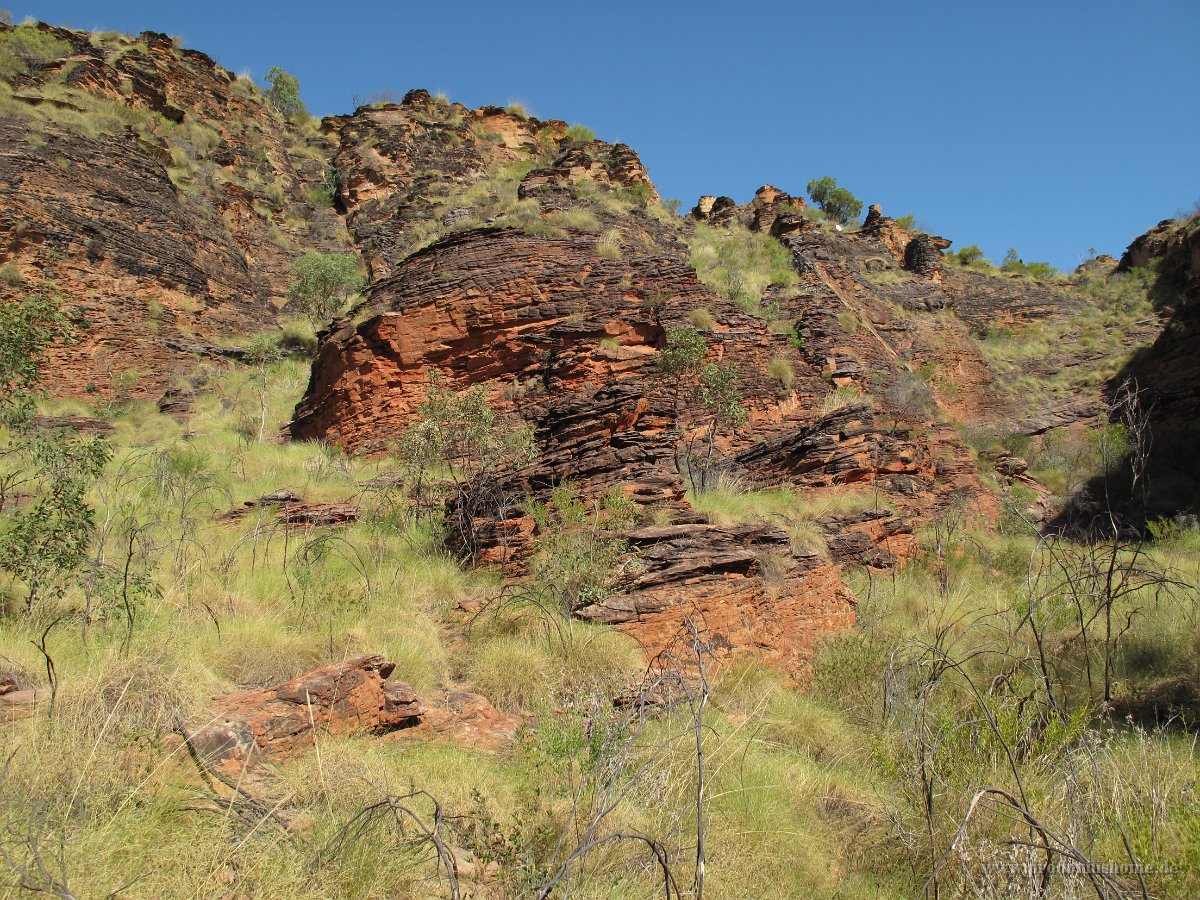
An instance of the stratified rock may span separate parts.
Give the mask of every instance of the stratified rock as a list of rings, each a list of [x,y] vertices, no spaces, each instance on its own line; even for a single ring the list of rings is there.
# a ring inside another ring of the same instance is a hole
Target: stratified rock
[[[1149,507],[1136,513],[1147,518],[1193,513],[1200,508],[1200,456],[1195,450],[1200,441],[1200,231],[1200,214],[1181,221],[1167,220],[1133,241],[1122,257],[1118,272],[1155,266],[1156,280],[1150,296],[1166,318],[1151,346],[1129,358],[1127,365],[1107,384],[1106,400],[1115,401],[1127,380],[1141,391],[1141,403],[1150,423],[1149,482]]]
[[[802,218],[808,204],[803,198],[793,196],[770,185],[764,185],[758,189],[749,205],[750,216],[748,226],[752,231],[775,234],[780,230],[776,225],[781,217],[786,217],[790,220],[796,217]]]
[[[950,246],[950,240],[918,232],[906,245],[904,255],[904,268],[921,276],[936,281],[941,280],[942,268],[940,251]]]
[[[725,527],[701,523],[640,528],[625,535],[643,569],[630,577],[627,590],[576,612],[583,619],[614,625],[637,640],[652,659],[669,652],[677,663],[686,664],[695,639],[718,665],[744,654],[751,654],[788,672],[803,672],[819,635],[853,625],[856,599],[841,582],[836,569],[819,554],[794,549],[786,532],[767,524]]]
[[[425,711],[418,725],[393,732],[388,740],[428,740],[443,741],[459,747],[486,750],[505,750],[516,744],[518,730],[523,723],[521,719],[498,710],[484,697],[473,692],[454,689],[427,696],[423,703]]]
[[[916,549],[916,543],[911,522],[884,509],[870,509],[859,513],[825,516],[818,519],[817,523],[828,535],[830,556],[836,562],[883,569],[892,568],[913,555]]]
[[[521,199],[534,198],[547,188],[568,186],[572,182],[583,178],[595,184],[643,192],[652,203],[660,201],[645,169],[636,153],[626,145],[620,143],[611,145],[598,140],[583,144],[569,144],[560,151],[549,166],[531,171],[521,182],[518,193]]]
[[[361,511],[357,506],[341,503],[310,502],[288,491],[279,491],[255,499],[244,501],[241,507],[237,507],[222,514],[219,519],[226,522],[238,522],[255,510],[270,509],[278,520],[288,525],[300,527],[325,527],[349,525],[357,521]]]
[[[213,720],[189,738],[202,764],[223,774],[235,776],[247,764],[260,764],[262,756],[280,758],[313,745],[315,728],[331,734],[380,733],[418,725],[425,711],[409,684],[386,681],[396,666],[379,655],[356,657],[337,664],[328,665],[270,688],[227,695],[216,700]]]
[[[146,32],[116,52],[88,34],[38,24],[40,31],[71,48],[64,58],[37,67],[25,77],[0,116],[0,260],[20,274],[22,283],[0,282],[0,303],[28,290],[55,290],[67,307],[81,310],[85,323],[72,343],[55,349],[45,373],[48,385],[59,394],[108,400],[119,377],[136,374],[131,393],[154,397],[194,364],[189,351],[169,343],[257,333],[270,326],[285,298],[288,266],[305,249],[335,249],[340,226],[330,212],[313,207],[307,193],[324,178],[323,140],[312,142],[257,99],[255,90],[199,52],[178,49],[168,36]],[[95,127],[87,129],[39,113],[64,87],[88,92]]]
[[[731,198],[724,196],[702,196],[690,213],[691,218],[712,225],[727,225],[736,220],[738,207],[737,203]]]
[[[882,214],[882,207],[878,204],[872,204],[860,230],[860,235],[864,237],[870,236],[879,240],[887,249],[894,261],[901,264],[905,262],[907,248],[912,236],[893,219]]]

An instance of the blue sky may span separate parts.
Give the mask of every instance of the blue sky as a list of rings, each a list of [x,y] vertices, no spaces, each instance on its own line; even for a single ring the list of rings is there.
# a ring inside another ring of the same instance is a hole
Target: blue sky
[[[602,139],[627,142],[641,154],[662,194],[692,205],[699,194],[725,194],[744,202],[763,182],[800,194],[809,179],[830,174],[864,200],[895,216],[910,213],[956,245],[978,244],[995,260],[1015,245],[1023,258],[1072,268],[1093,248],[1117,255],[1136,234],[1200,200],[1200,99],[1195,64],[1200,32],[1200,4],[1193,0],[1150,2],[926,2],[922,0],[731,2],[428,0],[424,3],[312,2],[93,0],[0,0],[16,14],[79,28],[176,33],[232,70],[260,77],[274,64],[298,75],[304,99],[315,114],[349,112],[356,97],[422,86],[472,106],[520,101],[535,115],[588,124]]]

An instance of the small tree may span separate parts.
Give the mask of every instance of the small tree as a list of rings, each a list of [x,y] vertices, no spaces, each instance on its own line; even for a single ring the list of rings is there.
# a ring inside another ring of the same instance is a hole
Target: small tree
[[[486,389],[481,385],[475,385],[463,392],[455,391],[438,370],[430,370],[425,402],[418,407],[419,418],[410,426],[400,442],[399,453],[410,474],[412,493],[418,504],[423,501],[430,475],[442,474],[450,495],[447,522],[451,530],[449,537],[466,559],[474,559],[479,549],[476,521],[484,513],[502,516],[512,500],[500,484],[501,477],[534,458],[533,428],[527,423],[499,418],[488,401]]]
[[[707,342],[703,335],[693,327],[678,327],[667,330],[665,345],[659,349],[656,360],[658,367],[673,381],[675,411],[678,419],[680,393],[683,380],[698,373],[703,365],[707,350]]]
[[[299,82],[295,75],[277,66],[271,66],[265,80],[270,86],[265,95],[268,103],[282,115],[288,118],[309,116],[307,109],[299,95]]]
[[[352,294],[362,289],[365,282],[358,270],[358,264],[353,255],[311,252],[298,259],[290,269],[291,282],[288,294],[290,306],[310,320],[316,328],[333,318]]]
[[[827,176],[812,180],[806,186],[811,198],[828,218],[843,225],[848,225],[862,213],[863,203],[846,189],[838,186],[835,178]]]
[[[952,251],[946,254],[947,259],[963,267],[987,267],[991,265],[985,257],[984,251],[976,245],[968,245],[956,252]]]
[[[730,431],[744,426],[749,420],[738,385],[739,379],[733,364],[708,363],[699,373],[699,397],[707,422],[687,438],[684,459],[687,475],[692,490],[698,492],[713,489],[716,472],[714,461],[716,435],[722,431]],[[696,443],[702,443],[702,452],[696,452]]]
[[[270,335],[260,335],[251,341],[246,347],[245,361],[254,367],[253,383],[257,394],[258,412],[256,425],[257,443],[264,441],[267,418],[270,382],[269,375],[270,366],[280,361],[283,355],[277,339]],[[247,429],[247,435],[251,434],[251,429]]]
[[[63,430],[46,428],[36,418],[37,401],[46,394],[41,382],[40,367],[50,346],[71,338],[74,326],[55,298],[35,294],[0,307],[0,568],[22,587],[28,612],[40,596],[61,594],[84,562],[94,529],[94,512],[85,500],[87,490],[103,469],[111,454],[107,443],[98,438],[80,439]],[[10,500],[17,495],[28,495],[30,500],[9,513]]]

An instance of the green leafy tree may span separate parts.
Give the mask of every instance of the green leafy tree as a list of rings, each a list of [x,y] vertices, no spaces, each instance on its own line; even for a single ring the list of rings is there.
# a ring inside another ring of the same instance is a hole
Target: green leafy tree
[[[278,339],[272,335],[260,335],[252,340],[246,347],[245,362],[253,366],[254,371],[253,380],[257,403],[257,412],[252,421],[244,421],[243,435],[248,438],[254,435],[258,444],[264,440],[267,420],[270,385],[269,368],[282,359],[283,355]]]
[[[843,225],[848,225],[862,214],[863,203],[848,190],[837,185],[837,179],[828,176],[812,180],[807,185],[808,193],[827,218]]]
[[[542,605],[568,616],[582,607],[601,601],[615,591],[621,575],[621,558],[628,550],[628,543],[612,534],[615,530],[632,527],[638,519],[637,505],[615,489],[589,503],[577,497],[573,484],[567,481],[553,489],[548,503],[529,503],[524,509],[537,523],[537,536],[529,566],[531,588],[548,599]]]
[[[287,118],[307,118],[309,113],[299,94],[299,82],[295,75],[277,66],[271,66],[265,79],[269,86],[265,95],[268,103],[283,116]]]
[[[36,419],[37,401],[45,395],[39,370],[50,346],[70,339],[74,325],[53,297],[32,295],[0,307],[0,568],[21,588],[29,612],[39,597],[63,594],[86,559],[94,528],[94,514],[86,499],[87,492],[110,458],[109,445],[100,438],[81,439],[61,429],[48,428]],[[13,502],[17,495],[26,499],[19,505]]]
[[[1010,248],[1002,261],[1001,269],[1007,272],[1025,275],[1038,279],[1049,279],[1059,274],[1057,269],[1048,262],[1023,262],[1015,248]]]
[[[984,267],[990,265],[989,261],[985,258],[983,250],[976,245],[968,245],[955,252],[953,251],[947,254],[947,259],[963,267]]]
[[[293,264],[290,270],[289,305],[312,322],[315,327],[320,327],[333,318],[352,294],[362,289],[365,282],[359,271],[357,262],[353,255],[311,252],[303,256]]]
[[[707,350],[707,342],[703,335],[693,327],[677,327],[668,329],[664,346],[657,351],[656,364],[672,381],[674,389],[674,406],[678,418],[680,396],[684,380],[699,373],[703,365]]]

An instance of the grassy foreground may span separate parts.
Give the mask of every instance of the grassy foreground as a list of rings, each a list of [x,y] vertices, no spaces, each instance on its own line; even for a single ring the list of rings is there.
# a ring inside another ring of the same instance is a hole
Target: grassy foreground
[[[307,365],[288,359],[262,368],[214,369],[184,426],[135,401],[113,408],[115,457],[93,492],[99,532],[83,583],[26,615],[13,592],[0,619],[0,674],[49,692],[49,658],[57,695],[28,718],[0,725],[0,882],[7,897],[34,890],[75,897],[447,897],[432,846],[392,819],[347,832],[363,808],[390,796],[428,792],[407,802],[427,820],[440,802],[467,896],[534,897],[590,834],[645,835],[659,847],[683,896],[694,896],[698,820],[705,844],[704,893],[710,897],[1096,896],[1081,862],[1140,864],[1146,896],[1186,897],[1200,894],[1200,814],[1193,729],[1152,725],[1146,699],[1200,679],[1200,638],[1195,605],[1200,539],[1182,530],[1146,549],[1137,566],[1170,574],[1166,583],[1133,583],[1118,607],[1121,633],[1111,648],[1108,715],[1102,714],[1098,623],[1077,624],[1051,576],[1054,549],[1020,534],[1000,536],[943,520],[921,537],[924,554],[897,574],[849,573],[860,602],[860,627],[825,641],[810,684],[797,687],[747,661],[715,675],[703,710],[688,703],[641,716],[614,709],[608,697],[642,678],[640,655],[616,632],[509,605],[463,630],[454,609],[498,594],[495,576],[463,571],[441,548],[434,529],[391,489],[394,461],[350,459],[327,447],[270,439],[302,391]],[[515,749],[494,753],[430,743],[320,736],[316,749],[282,764],[277,808],[288,812],[289,829],[211,801],[174,732],[177,722],[203,723],[210,697],[272,682],[366,651],[384,653],[419,691],[469,684],[503,709],[533,714]],[[606,842],[570,863],[571,897],[636,898],[662,895],[663,874],[644,840]],[[351,501],[365,510],[359,523],[334,533],[286,529],[265,512],[229,525],[215,516],[241,502],[283,488],[314,501]],[[827,500],[732,490],[698,499],[719,521],[778,516],[807,542]],[[1137,875],[1114,875],[1101,896],[1144,896]],[[1080,871],[1054,874],[1048,891],[1039,893],[1046,853]],[[697,804],[699,742],[705,786]],[[850,496],[836,506],[858,509],[865,498]]]

